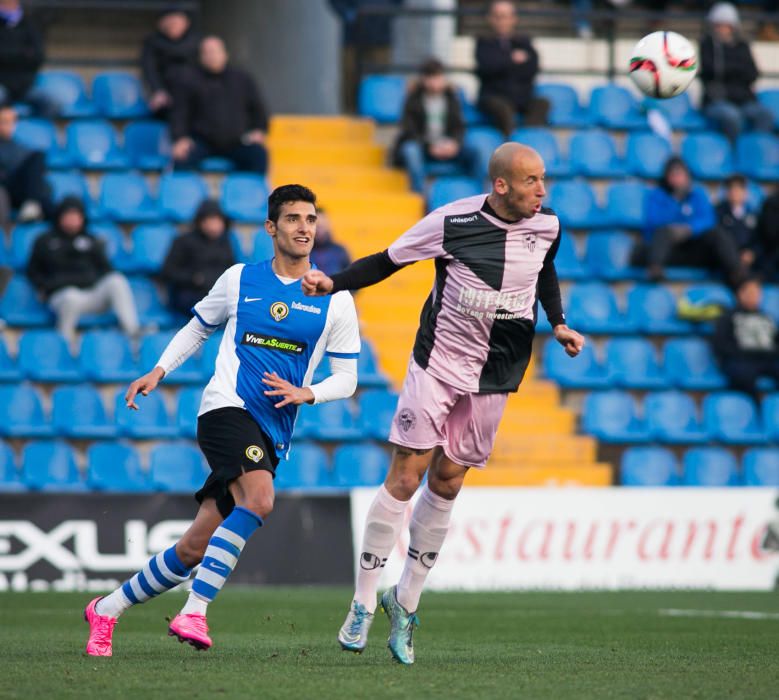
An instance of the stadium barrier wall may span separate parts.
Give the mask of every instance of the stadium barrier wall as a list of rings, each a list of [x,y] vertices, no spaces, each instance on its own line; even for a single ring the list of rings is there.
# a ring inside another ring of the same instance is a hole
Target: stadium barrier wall
[[[0,591],[17,590],[103,591],[112,589],[144,565],[151,555],[173,544],[187,528],[197,509],[192,497],[166,494],[123,495],[115,494],[10,494],[0,494]],[[353,561],[348,495],[313,497],[278,494],[272,515],[246,548],[231,578],[231,583],[252,584],[346,584],[351,582]]]
[[[465,488],[455,504],[448,538],[428,579],[428,588],[442,590],[569,589],[678,589],[773,590],[779,571],[779,554],[762,551],[760,544],[767,524],[777,517],[777,490],[754,488],[697,488],[509,489]],[[355,551],[359,551],[362,526],[375,489],[358,489],[352,492],[352,518]],[[381,581],[384,586],[397,582],[406,553],[408,529],[388,561]]]

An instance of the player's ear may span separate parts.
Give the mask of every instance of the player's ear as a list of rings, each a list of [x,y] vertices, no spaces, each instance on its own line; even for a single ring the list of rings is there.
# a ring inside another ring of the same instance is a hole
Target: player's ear
[[[508,184],[504,178],[499,177],[494,180],[493,184],[493,188],[495,192],[501,195],[505,195],[508,191]]]
[[[276,233],[276,223],[269,219],[266,219],[264,227],[266,231],[270,236],[275,237]]]

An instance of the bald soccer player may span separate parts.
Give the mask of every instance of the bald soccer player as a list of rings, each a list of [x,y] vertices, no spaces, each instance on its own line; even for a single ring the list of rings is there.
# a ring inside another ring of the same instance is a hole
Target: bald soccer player
[[[509,393],[518,389],[530,359],[539,299],[554,329],[554,337],[573,358],[584,346],[584,337],[566,326],[554,260],[560,242],[561,225],[553,211],[541,205],[545,192],[543,159],[532,149],[517,143],[506,143],[493,152],[488,169],[493,186],[490,194],[464,198],[433,211],[380,253],[365,257],[331,278],[318,270],[309,271],[301,282],[307,295],[323,295],[359,289],[379,282],[407,265],[425,259],[435,259],[435,283],[421,313],[420,325],[390,433],[394,453],[389,474],[369,510],[359,560],[355,595],[338,639],[343,649],[359,653],[365,648],[376,605],[377,587],[382,569],[399,536],[406,507],[427,472],[427,481],[411,516],[409,553],[399,583],[384,593],[381,602],[392,626],[387,644],[395,660],[406,665],[415,662],[412,638],[422,587],[446,537],[452,508],[468,469],[485,467]]]

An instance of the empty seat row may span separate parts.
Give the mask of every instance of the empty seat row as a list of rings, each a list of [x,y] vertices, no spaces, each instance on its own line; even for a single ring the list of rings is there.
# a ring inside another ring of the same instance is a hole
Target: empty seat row
[[[585,399],[582,412],[582,430],[604,442],[626,444],[655,442],[689,444],[714,442],[741,445],[757,445],[779,441],[779,393],[766,396],[760,410],[748,396],[735,392],[712,393],[705,396],[702,403],[702,421],[694,401],[688,394],[674,391],[647,394],[643,402],[643,410],[639,411],[640,403],[631,394],[617,390],[590,393]]]
[[[122,436],[137,439],[168,439],[178,437],[195,437],[202,389],[198,387],[183,388],[177,396],[175,413],[171,416],[159,391],[136,399],[140,411],[126,408],[124,387],[115,393],[112,414],[107,411],[99,392],[89,384],[57,387],[52,394],[50,419],[45,412],[41,396],[35,388],[26,384],[0,385],[0,435],[15,438],[53,437],[60,436],[76,439],[107,439]],[[301,407],[296,428],[296,437],[330,441],[355,441],[363,439],[387,439],[397,399],[393,393],[382,389],[369,389],[360,393],[356,402],[341,401]]]
[[[150,452],[148,468],[143,470],[139,454],[132,444],[121,442],[96,443],[87,448],[85,474],[79,471],[74,450],[66,442],[41,440],[28,442],[22,450],[19,470],[14,454],[7,444],[0,440],[0,491],[34,490],[79,492],[88,490],[122,492],[144,492],[157,491],[190,493],[199,489],[209,472],[201,452],[191,442],[169,442],[156,445]],[[274,484],[277,489],[372,486],[382,483],[389,467],[389,454],[376,444],[366,443],[344,446],[335,450],[332,458],[319,446],[304,442],[293,444],[289,460],[280,462]]]
[[[669,449],[660,447],[634,447],[626,449],[621,460],[620,479],[621,485],[650,487],[683,486],[727,487],[732,486],[779,487],[779,448],[753,448],[746,451],[742,457],[740,469],[736,456],[727,449],[715,447],[703,447],[691,448],[684,453],[681,463]]]

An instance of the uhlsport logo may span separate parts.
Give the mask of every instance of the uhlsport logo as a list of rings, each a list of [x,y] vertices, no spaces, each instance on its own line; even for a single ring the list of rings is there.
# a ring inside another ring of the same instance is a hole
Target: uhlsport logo
[[[259,463],[263,457],[264,453],[262,449],[256,445],[252,445],[246,448],[245,453],[248,459],[249,459],[255,463]]]
[[[289,312],[289,308],[286,303],[278,301],[271,304],[270,309],[270,313],[275,321],[279,322],[288,316]]]

